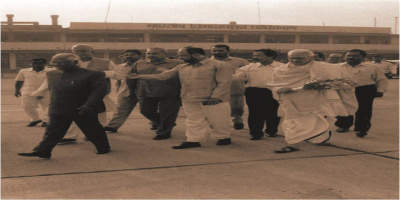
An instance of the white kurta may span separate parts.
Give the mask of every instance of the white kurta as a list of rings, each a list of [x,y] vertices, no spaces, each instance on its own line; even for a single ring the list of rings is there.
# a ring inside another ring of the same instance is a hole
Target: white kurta
[[[278,114],[283,117],[282,126],[286,142],[292,144],[306,140],[315,143],[320,143],[326,141],[329,137],[330,128],[338,115],[343,116],[349,115],[346,108],[343,104],[342,99],[336,90],[308,90],[300,89],[292,93],[277,93],[278,90],[284,87],[294,88],[303,86],[307,82],[317,78],[320,80],[343,78],[348,78],[341,72],[340,68],[334,65],[314,61],[306,65],[300,66],[293,66],[289,63],[275,69],[271,81],[267,85],[271,88],[274,93],[274,97],[280,102],[280,110]],[[354,93],[348,93],[348,95],[354,95]],[[350,99],[356,101],[355,97]]]

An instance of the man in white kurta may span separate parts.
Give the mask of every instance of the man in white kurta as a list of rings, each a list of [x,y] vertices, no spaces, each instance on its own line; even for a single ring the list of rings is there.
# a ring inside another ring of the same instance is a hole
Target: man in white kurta
[[[188,47],[179,50],[178,55],[180,59],[184,60],[187,64],[181,64],[172,69],[159,74],[143,75],[137,76],[142,80],[167,80],[178,76],[181,84],[181,93],[182,105],[186,115],[186,131],[187,141],[172,147],[174,149],[183,149],[197,147],[201,146],[200,142],[206,141],[210,132],[210,125],[212,128],[211,137],[218,139],[216,145],[227,145],[231,144],[231,130],[229,125],[230,119],[230,107],[229,103],[233,70],[231,66],[227,63],[210,59],[205,56],[204,48]]]
[[[267,85],[272,88],[275,97],[280,103],[280,114],[283,118],[282,127],[285,134],[285,141],[290,145],[274,152],[279,153],[285,153],[298,150],[298,144],[295,148],[293,145],[304,141],[308,141],[314,143],[323,143],[329,140],[331,135],[330,129],[334,122],[337,115],[344,116],[349,115],[348,111],[341,101],[343,100],[336,90],[331,89],[313,90],[306,90],[302,88],[304,84],[314,79],[323,80],[328,80],[349,78],[345,73],[341,71],[339,67],[326,63],[313,61],[313,52],[305,49],[298,49],[288,52],[289,63],[275,69],[271,80]],[[345,93],[350,96],[346,101],[353,101],[353,105],[357,103],[353,92]]]
[[[26,126],[30,127],[35,126],[39,123],[43,122],[41,126],[45,127],[48,120],[47,108],[48,108],[49,101],[48,92],[41,97],[30,96],[32,92],[39,88],[46,78],[46,73],[49,71],[53,70],[53,69],[45,67],[46,63],[46,60],[42,58],[38,58],[36,59],[32,59],[30,63],[31,67],[29,68],[21,69],[15,79],[15,97],[21,97],[21,106],[30,119],[30,123]],[[41,109],[41,116],[39,116],[38,105],[40,105]]]

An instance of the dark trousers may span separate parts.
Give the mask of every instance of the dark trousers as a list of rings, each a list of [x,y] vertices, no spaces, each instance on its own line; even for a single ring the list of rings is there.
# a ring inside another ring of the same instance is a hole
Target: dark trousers
[[[103,127],[98,120],[98,113],[92,113],[94,114],[81,115],[77,114],[73,115],[50,115],[50,122],[47,126],[42,140],[37,147],[35,147],[34,151],[48,153],[50,153],[52,150],[64,136],[69,128],[72,122],[74,121],[84,134],[95,146],[98,151],[104,151],[110,149],[107,136]]]
[[[181,103],[179,97],[144,97],[139,100],[140,106],[140,113],[148,119],[157,124],[158,124],[158,129],[155,134],[162,135],[166,135],[170,134],[175,124],[176,119],[178,115]]]
[[[356,130],[360,132],[366,132],[370,130],[371,124],[370,119],[371,121],[372,115],[373,103],[377,90],[375,85],[368,85],[364,86],[360,86],[355,88],[355,94],[357,99],[358,105],[358,109],[355,114],[355,119],[354,123],[355,129]],[[343,117],[340,116],[335,124],[336,126],[344,128],[348,128],[353,125],[353,116]]]
[[[246,88],[245,95],[248,108],[249,109],[248,124],[250,131],[250,135],[259,136],[263,135],[263,128],[265,122],[266,128],[265,132],[273,134],[277,133],[280,120],[280,117],[277,116],[277,111],[280,104],[273,98],[271,90],[264,88],[260,88],[250,87]]]

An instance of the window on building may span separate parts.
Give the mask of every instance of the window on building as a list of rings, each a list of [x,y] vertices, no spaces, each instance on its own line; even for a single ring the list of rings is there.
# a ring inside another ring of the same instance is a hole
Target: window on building
[[[308,43],[323,44],[327,44],[329,41],[329,36],[327,35],[300,35],[300,43]]]
[[[260,43],[260,35],[244,34],[233,34],[228,36],[228,42],[231,43]]]
[[[125,42],[129,43],[136,42],[144,42],[144,34],[118,34],[108,33],[110,34],[106,34],[104,38],[104,42]]]
[[[13,32],[15,42],[58,42],[60,41],[60,37],[59,35],[55,35],[55,33],[37,32],[15,32],[14,34]]]
[[[266,35],[265,38],[265,43],[295,43],[295,35]]]
[[[333,36],[333,44],[360,44],[360,36]]]
[[[9,54],[7,53],[1,53],[1,70],[6,70],[10,69],[10,65]]]
[[[151,34],[150,36],[150,40],[151,42],[170,43],[222,43],[223,41],[223,35],[221,34]]]
[[[66,41],[69,42],[103,42],[104,40],[104,34],[94,33],[67,33],[66,36]]]
[[[16,53],[16,64],[18,69],[25,68],[31,67],[30,66],[30,60],[34,58],[45,58],[47,61],[47,65],[51,59],[56,53],[21,53]],[[62,52],[57,52],[57,53],[61,53]]]
[[[390,37],[388,36],[365,36],[365,44],[390,44]]]
[[[1,42],[8,42],[9,40],[9,34],[5,32],[2,32],[1,35]]]

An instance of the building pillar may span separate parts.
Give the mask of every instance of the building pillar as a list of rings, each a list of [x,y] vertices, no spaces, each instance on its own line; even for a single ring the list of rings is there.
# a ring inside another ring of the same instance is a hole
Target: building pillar
[[[333,36],[332,35],[328,35],[328,44],[333,44]]]
[[[146,43],[150,43],[150,33],[144,33],[144,42]]]
[[[266,39],[265,34],[261,34],[260,37],[260,43],[265,43],[265,37]]]
[[[361,35],[360,38],[360,44],[365,44],[365,36]]]
[[[9,55],[9,59],[10,67],[11,71],[13,69],[17,69],[16,57],[16,53],[14,52],[10,52]]]
[[[295,43],[298,44],[300,43],[300,35],[295,35]]]
[[[229,43],[229,34],[223,34],[223,43]]]
[[[60,37],[59,35],[60,39],[60,42],[65,43],[66,41],[66,33],[60,33]]]

